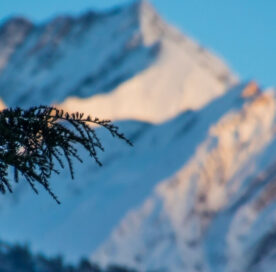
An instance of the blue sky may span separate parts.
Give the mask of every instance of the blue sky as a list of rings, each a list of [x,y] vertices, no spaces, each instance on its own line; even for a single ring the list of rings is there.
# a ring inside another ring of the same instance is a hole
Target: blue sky
[[[173,24],[204,46],[210,49],[220,56],[224,58],[231,68],[244,80],[257,79],[262,86],[276,86],[276,0],[268,0],[264,1],[258,0],[192,0],[188,1],[180,0],[151,0],[155,7],[167,21]],[[0,18],[2,19],[15,14],[19,14],[27,16],[33,20],[38,21],[46,20],[51,17],[59,13],[78,13],[93,8],[99,9],[112,8],[113,6],[129,2],[128,0],[1,0],[0,5]]]

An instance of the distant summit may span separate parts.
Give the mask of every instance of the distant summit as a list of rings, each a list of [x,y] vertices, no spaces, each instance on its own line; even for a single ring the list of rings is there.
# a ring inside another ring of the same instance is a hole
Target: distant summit
[[[0,52],[0,95],[6,105],[11,106],[21,106],[25,107],[40,104],[58,104],[70,111],[82,111],[105,118],[118,119],[137,119],[152,122],[160,122],[170,118],[187,109],[198,109],[236,83],[237,79],[222,61],[166,23],[162,19],[148,1],[136,1],[131,4],[105,12],[99,12],[89,11],[77,17],[67,16],[59,16],[43,24],[34,25],[25,19],[12,19],[0,28]]]

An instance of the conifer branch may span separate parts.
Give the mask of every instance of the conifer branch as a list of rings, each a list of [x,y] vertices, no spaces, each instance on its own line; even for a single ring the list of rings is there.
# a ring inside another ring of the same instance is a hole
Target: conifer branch
[[[78,112],[70,114],[54,107],[40,106],[24,110],[20,108],[10,109],[6,109],[0,112],[0,192],[4,193],[13,191],[12,187],[8,174],[8,167],[14,168],[14,181],[18,183],[20,174],[30,185],[34,192],[39,193],[35,184],[41,184],[48,193],[60,204],[59,200],[50,187],[49,180],[53,172],[59,174],[59,170],[54,167],[57,163],[61,168],[65,168],[64,159],[67,161],[72,178],[74,178],[74,171],[72,159],[75,158],[81,162],[76,145],[81,145],[95,161],[99,165],[101,165],[98,155],[98,151],[103,151],[104,148],[96,133],[95,128],[88,125],[93,124],[104,128],[110,132],[112,136],[121,139],[131,146],[132,144],[118,128],[108,120],[99,120],[98,118],[84,117],[84,114]]]

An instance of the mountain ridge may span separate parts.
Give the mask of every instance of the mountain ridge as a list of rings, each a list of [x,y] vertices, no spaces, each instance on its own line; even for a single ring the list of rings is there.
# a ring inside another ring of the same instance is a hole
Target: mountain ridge
[[[104,265],[108,263],[120,263],[135,267],[141,271],[182,271],[186,269],[190,271],[245,271],[250,267],[259,271],[260,267],[266,264],[265,259],[256,245],[262,242],[275,225],[275,198],[274,189],[275,165],[273,153],[275,149],[275,90],[268,90],[250,98],[242,98],[244,87],[231,92],[232,98],[225,94],[222,101],[213,104],[217,107],[226,107],[226,102],[236,106],[224,114],[217,113],[220,118],[209,126],[206,139],[200,142],[191,157],[176,174],[157,185],[152,194],[139,208],[128,213],[111,235],[107,241],[92,258]],[[244,258],[249,249],[257,252],[251,256],[260,256],[258,260],[251,258]],[[265,221],[267,225],[260,226],[263,219],[261,213],[267,213]],[[251,226],[255,230],[248,231]],[[218,111],[212,109],[213,114]],[[193,138],[198,134],[194,132]]]
[[[27,107],[34,104],[40,104],[42,100],[46,104],[56,104],[70,111],[78,111],[81,107],[85,113],[109,119],[137,119],[152,122],[162,122],[187,109],[197,109],[232,86],[237,83],[237,79],[221,61],[175,29],[165,23],[148,2],[137,2],[101,15],[88,13],[74,20],[69,17],[58,17],[41,26],[33,27],[0,74],[1,96],[7,106],[18,106]]]

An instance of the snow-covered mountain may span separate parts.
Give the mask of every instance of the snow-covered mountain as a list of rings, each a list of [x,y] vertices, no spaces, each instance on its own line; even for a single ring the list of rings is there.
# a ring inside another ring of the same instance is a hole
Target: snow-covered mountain
[[[23,19],[11,19],[2,26],[0,47],[2,51],[0,57],[2,72],[0,76],[1,97],[8,106],[27,106],[43,103],[50,104],[55,103],[70,111],[80,110],[106,118],[117,119],[126,119],[130,118],[153,122],[160,122],[172,117],[184,110],[199,108],[222,93],[236,82],[236,78],[223,63],[222,61],[163,21],[150,4],[144,1],[137,1],[130,5],[104,13],[98,13],[88,12],[79,17],[61,16],[41,25],[35,25]]]
[[[238,83],[236,77],[219,59],[163,21],[146,1],[137,1],[132,4],[102,13],[89,12],[78,17],[62,16],[40,25],[35,25],[22,18],[8,20],[0,29],[0,95],[5,104],[11,106],[29,106],[35,104],[55,103],[69,111],[80,111],[114,119],[125,119],[117,123],[134,143],[133,149],[112,138],[102,130],[98,131],[106,147],[106,152],[99,155],[105,167],[100,168],[84,154],[85,163],[80,165],[76,162],[76,181],[71,181],[68,171],[52,178],[53,189],[63,203],[60,207],[42,190],[38,197],[23,182],[18,186],[15,195],[0,197],[0,239],[12,242],[29,242],[34,250],[43,251],[49,255],[64,254],[67,260],[76,261],[82,256],[91,256],[92,260],[102,265],[117,264],[144,271],[193,272],[271,272],[275,266],[276,186],[275,156],[276,152],[276,89],[262,90],[255,82]]]
[[[241,87],[229,92],[198,112],[193,113],[193,121],[188,130],[175,131],[176,135],[182,133],[182,137],[175,137],[171,145],[176,145],[181,151],[181,157],[187,155],[189,158],[177,172],[157,185],[153,192],[138,209],[131,211],[114,231],[111,236],[94,256],[94,260],[100,260],[102,264],[111,263],[120,263],[146,271],[255,271],[252,267],[257,266],[256,271],[270,271],[271,267],[264,270],[262,262],[265,258],[272,260],[271,255],[275,257],[273,240],[268,243],[268,239],[272,239],[275,232],[276,221],[275,204],[275,162],[276,140],[275,136],[276,122],[276,90],[268,90],[244,99]],[[184,128],[186,123],[182,120]]]

